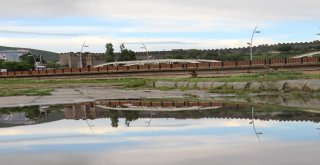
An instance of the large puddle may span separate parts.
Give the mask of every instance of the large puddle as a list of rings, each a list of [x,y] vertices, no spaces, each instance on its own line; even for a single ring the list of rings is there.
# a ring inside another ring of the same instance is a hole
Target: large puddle
[[[16,165],[20,164],[29,165],[39,164],[54,165],[88,164],[92,165],[119,164],[211,164],[315,164],[319,163],[318,153],[320,145],[320,113],[303,109],[286,107],[278,107],[229,103],[186,101],[173,101],[107,100],[97,102],[65,105],[21,107],[0,109],[0,156],[1,164]]]

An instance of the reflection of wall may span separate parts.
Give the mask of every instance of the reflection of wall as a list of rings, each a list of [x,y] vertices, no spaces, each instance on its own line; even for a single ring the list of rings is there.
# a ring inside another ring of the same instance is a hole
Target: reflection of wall
[[[251,115],[252,115],[250,107],[245,107],[242,105],[236,105],[232,106],[229,104],[219,109],[210,110],[194,111],[170,112],[153,112],[152,118],[164,118],[187,119],[214,118],[225,119],[251,119]],[[298,111],[288,111],[290,112],[282,111],[276,111],[272,112],[264,111],[259,110],[254,112],[254,119],[264,120],[295,121],[311,121],[319,123],[320,121],[320,114],[315,114],[306,112]],[[64,114],[66,119],[73,119],[77,120],[84,119],[109,118],[113,116],[110,111],[106,110],[96,107],[92,107],[85,105],[71,105],[64,108]],[[150,118],[151,114],[151,111],[139,111],[138,114],[139,118]],[[118,118],[127,118],[131,115],[125,111],[119,111]]]
[[[73,119],[77,120],[84,119],[92,119],[101,118],[105,118],[107,117],[106,113],[108,112],[102,110],[98,110],[94,107],[89,106],[87,105],[83,105],[77,104],[75,105],[65,106],[63,110],[64,111],[65,119]]]

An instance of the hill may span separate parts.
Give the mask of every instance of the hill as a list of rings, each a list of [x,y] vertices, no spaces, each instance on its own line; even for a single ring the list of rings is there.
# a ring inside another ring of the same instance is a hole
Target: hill
[[[59,53],[52,52],[43,50],[34,49],[26,48],[10,47],[0,46],[0,51],[4,50],[8,50],[25,49],[30,50],[32,53],[42,55],[42,56],[46,61],[53,62],[58,62],[59,60]]]

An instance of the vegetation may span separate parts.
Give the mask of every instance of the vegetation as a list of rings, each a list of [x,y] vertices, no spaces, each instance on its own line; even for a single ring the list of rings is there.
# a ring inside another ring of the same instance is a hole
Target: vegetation
[[[108,62],[106,63],[110,62],[114,62],[115,60],[115,56],[113,47],[112,43],[107,43],[106,46],[105,58],[105,62]]]
[[[29,70],[34,68],[34,65],[32,65],[24,61],[5,61],[1,60],[0,63],[0,68],[3,69],[7,69],[9,71],[20,71]]]
[[[118,61],[132,61],[136,60],[136,56],[135,52],[132,51],[127,49],[128,48],[125,48],[124,44],[121,44],[120,47],[121,52],[120,55],[120,59],[119,57]]]
[[[19,57],[19,61],[8,61],[0,60],[0,69],[6,69],[9,71],[22,71],[31,70],[35,68],[36,61],[37,62],[41,62],[39,63],[43,64],[47,62],[42,58],[41,59],[40,55],[32,54],[29,52]]]
[[[0,79],[0,96],[7,96],[30,95],[49,95],[53,88],[57,88],[90,86],[101,87],[111,86],[116,87],[127,89],[128,88],[132,89],[139,88],[146,88],[148,89],[153,88],[153,84],[157,81],[180,82],[253,82],[289,80],[300,79],[320,79],[320,74],[315,74],[311,75],[298,72],[277,72],[267,72],[251,74],[236,75],[232,76],[222,77],[200,78],[135,78],[125,78],[103,79],[42,79],[12,79],[14,78],[6,79]],[[238,93],[232,89],[225,86],[221,87],[210,92],[221,93]],[[241,92],[238,94],[254,92],[260,92],[258,91],[247,90],[245,91],[239,91]],[[178,88],[159,88],[162,90],[169,90],[176,89]],[[179,89],[182,90],[188,90],[186,89]],[[38,88],[33,88],[36,86]]]
[[[229,61],[250,60],[249,47],[247,48],[228,49],[210,50],[198,50],[194,49],[188,50],[183,50],[171,51],[166,53],[165,57],[169,59],[206,59],[210,60]],[[295,56],[317,51],[320,51],[320,41],[315,41],[311,43],[299,44],[284,44],[268,46],[262,45],[263,46],[254,47],[253,58],[255,60],[264,59],[285,58],[289,58]]]
[[[6,89],[1,89],[0,92],[0,97],[11,96],[23,96],[21,95],[30,96],[44,96],[51,95],[52,89],[41,89],[37,88],[21,89],[16,89],[4,88]]]

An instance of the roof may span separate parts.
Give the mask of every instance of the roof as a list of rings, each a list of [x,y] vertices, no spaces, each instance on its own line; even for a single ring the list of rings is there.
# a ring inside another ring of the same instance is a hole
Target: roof
[[[190,59],[184,60],[186,59],[162,59],[160,60],[151,60],[133,61],[128,61],[116,62],[106,63],[94,66],[95,68],[107,66],[124,66],[141,65],[159,64],[166,64],[183,63],[195,63],[212,62],[219,62],[221,61],[213,60]]]

